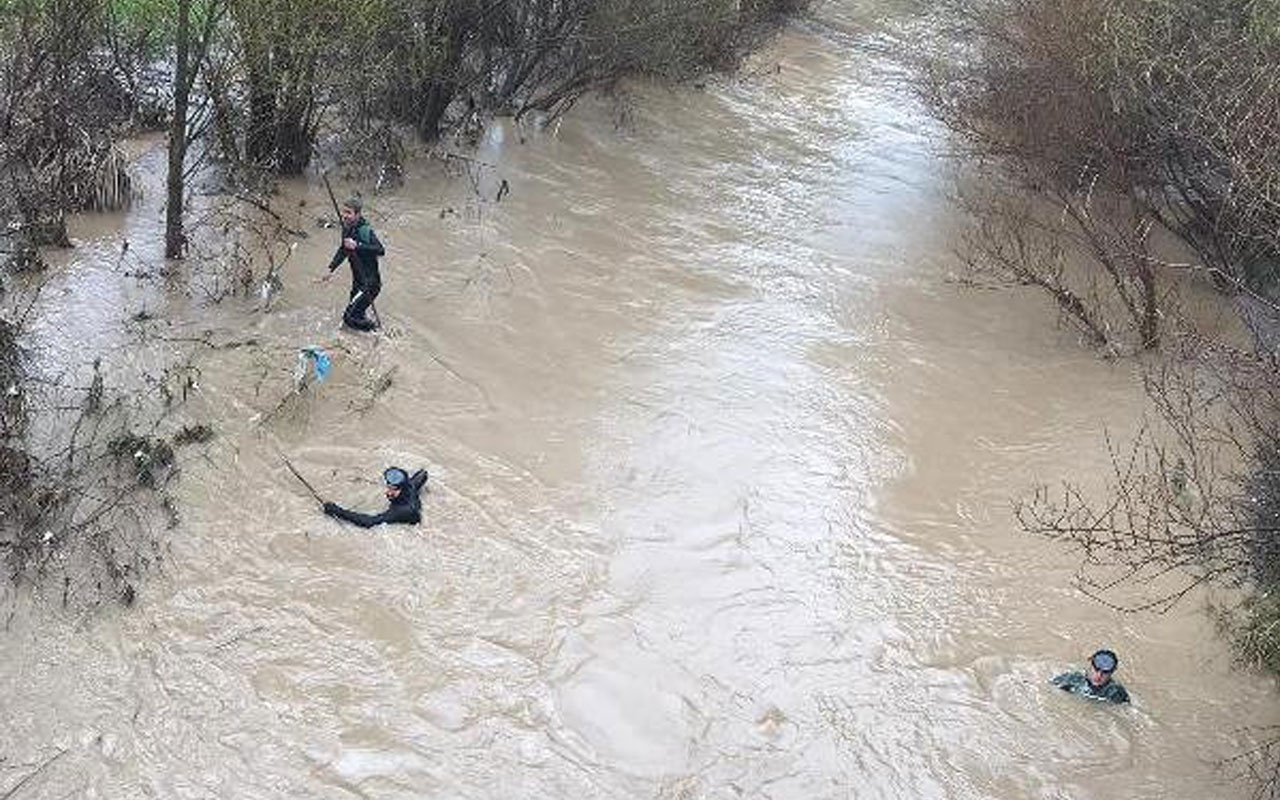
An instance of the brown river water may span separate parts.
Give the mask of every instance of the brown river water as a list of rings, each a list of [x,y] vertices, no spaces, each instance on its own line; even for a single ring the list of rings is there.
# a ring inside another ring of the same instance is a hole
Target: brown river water
[[[1164,615],[1126,616],[1085,598],[1073,582],[1078,555],[1018,532],[1010,502],[1039,482],[1095,478],[1109,465],[1103,435],[1129,436],[1147,407],[1132,363],[1103,361],[1079,346],[1036,295],[973,290],[952,282],[956,225],[939,127],[925,116],[894,59],[906,21],[892,5],[845,0],[786,30],[736,74],[677,89],[632,86],[627,103],[591,98],[546,130],[500,121],[483,136],[473,182],[421,164],[402,188],[369,198],[368,215],[387,246],[378,336],[338,331],[345,285],[314,283],[335,241],[313,225],[328,203],[321,185],[302,186],[313,230],[285,268],[286,291],[270,314],[239,298],[210,305],[200,288],[128,277],[118,264],[122,236],[140,253],[160,247],[155,193],[129,215],[76,220],[77,249],[59,257],[37,310],[34,335],[59,359],[101,348],[120,381],[149,351],[123,347],[122,321],[146,308],[170,334],[258,344],[203,353],[198,390],[183,412],[216,428],[216,440],[184,455],[176,491],[183,522],[133,606],[77,615],[30,589],[5,594],[0,667],[0,790],[19,798],[1241,798],[1251,788],[1218,762],[1257,743],[1257,727],[1280,722],[1272,680],[1235,666],[1196,597]],[[282,464],[279,453],[341,503],[378,509],[378,474],[388,463],[431,470],[422,526],[361,530],[328,520]],[[1104,707],[1062,694],[1046,683],[1103,643],[1119,651],[1133,707]],[[297,348],[311,343],[334,354],[334,375],[271,414],[289,388]]]

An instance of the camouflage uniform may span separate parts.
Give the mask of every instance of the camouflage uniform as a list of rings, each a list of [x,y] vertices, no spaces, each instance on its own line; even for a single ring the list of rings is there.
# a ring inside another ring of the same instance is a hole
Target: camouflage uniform
[[[1059,675],[1052,680],[1053,684],[1066,691],[1089,698],[1108,701],[1114,703],[1129,703],[1129,695],[1122,685],[1112,679],[1101,686],[1095,687],[1083,672],[1071,672]]]

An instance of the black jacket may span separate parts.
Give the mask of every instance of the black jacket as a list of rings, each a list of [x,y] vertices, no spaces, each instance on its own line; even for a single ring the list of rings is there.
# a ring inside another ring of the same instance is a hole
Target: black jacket
[[[358,287],[380,287],[380,278],[378,258],[385,255],[385,249],[368,222],[361,217],[350,227],[344,226],[341,234],[342,238],[353,238],[357,244],[354,251],[348,251],[340,244],[328,267],[330,272],[334,271],[345,259],[350,261],[354,285]]]
[[[326,514],[352,523],[364,528],[369,528],[384,523],[397,523],[416,524],[421,521],[421,504],[420,493],[428,478],[427,470],[418,470],[404,482],[399,484],[400,494],[391,500],[389,508],[380,514],[372,515],[351,511],[331,502],[326,502],[323,507]]]

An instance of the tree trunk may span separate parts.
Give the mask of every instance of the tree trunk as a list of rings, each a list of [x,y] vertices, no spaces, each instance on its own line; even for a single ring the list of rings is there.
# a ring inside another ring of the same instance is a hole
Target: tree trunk
[[[274,161],[276,169],[282,175],[299,175],[304,171],[310,159],[311,145],[311,138],[307,130],[305,110],[289,107],[282,109],[276,123],[274,149]]]
[[[276,133],[276,93],[272,82],[269,68],[249,66],[249,116],[245,144],[245,153],[248,160],[256,164],[267,164],[274,154]]]
[[[270,17],[256,19],[246,23],[245,57],[247,62],[248,94],[248,122],[245,134],[245,156],[252,163],[262,166],[270,164],[275,154],[277,118],[278,90],[275,65],[276,61],[271,40]],[[269,26],[264,31],[260,26]]]
[[[173,89],[174,95],[174,106],[168,138],[168,163],[166,213],[165,258],[181,258],[184,253],[186,239],[183,230],[184,174],[185,158],[188,146],[187,133],[189,96],[193,82],[190,77],[194,66],[190,63],[190,30],[191,0],[177,0],[177,20],[175,69]]]
[[[1140,329],[1142,342],[1142,349],[1153,350],[1158,347],[1160,335],[1159,326],[1159,307],[1155,273],[1150,263],[1142,262],[1139,266],[1139,279],[1141,287],[1141,305],[1142,313]]]
[[[432,79],[423,93],[425,100],[421,101],[421,113],[419,117],[417,126],[419,134],[424,141],[433,142],[439,138],[441,122],[447,109],[453,98],[455,90],[454,84],[448,80]]]

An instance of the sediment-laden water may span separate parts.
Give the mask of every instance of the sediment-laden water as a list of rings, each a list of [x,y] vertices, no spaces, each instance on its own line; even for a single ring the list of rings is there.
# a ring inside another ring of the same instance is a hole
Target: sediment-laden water
[[[178,495],[183,522],[134,606],[79,618],[27,591],[6,596],[0,679],[0,791],[7,791],[57,755],[13,797],[186,798],[1236,798],[1250,791],[1217,766],[1278,719],[1272,682],[1235,668],[1195,599],[1162,616],[1122,616],[1084,598],[1071,581],[1078,556],[1018,532],[1010,501],[1037,483],[1099,476],[1109,465],[1103,434],[1131,435],[1146,404],[1131,364],[1101,361],[1056,327],[1040,297],[978,291],[951,281],[955,227],[939,128],[921,110],[894,59],[904,21],[890,5],[843,0],[788,28],[739,73],[676,89],[633,85],[624,98],[592,98],[546,130],[499,120],[486,134],[465,176],[418,164],[402,189],[368,197],[368,216],[388,247],[377,337],[338,331],[345,286],[312,283],[331,255],[335,234],[313,228],[285,269],[286,292],[269,315],[178,279],[139,280],[120,266],[120,241],[157,250],[160,219],[152,199],[124,218],[80,219],[37,309],[34,335],[52,356],[71,360],[98,345],[120,377],[145,368],[120,324],[143,309],[163,336],[255,344],[200,352],[199,389],[182,412],[219,432],[201,451],[184,451]],[[423,525],[363,531],[328,520],[281,462],[282,454],[337,501],[377,509],[379,472],[388,464],[431,470]],[[1101,707],[1061,694],[1046,683],[1103,643],[1119,651],[1133,708]],[[285,404],[298,348],[316,343],[334,355],[334,375]],[[285,187],[307,202],[304,220],[326,212],[322,186]]]

